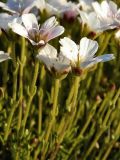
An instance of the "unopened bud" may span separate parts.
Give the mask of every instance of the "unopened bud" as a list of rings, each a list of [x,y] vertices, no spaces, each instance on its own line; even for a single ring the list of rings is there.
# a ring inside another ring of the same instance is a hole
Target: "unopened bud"
[[[101,99],[100,95],[97,95],[96,97],[96,101],[99,102],[101,102],[102,98]]]
[[[68,22],[70,23],[74,23],[72,22],[76,19],[76,15],[77,16],[75,11],[69,10],[65,12],[63,16],[63,19]]]
[[[114,91],[115,89],[116,91],[116,85],[115,84],[111,84],[110,86],[110,90]]]

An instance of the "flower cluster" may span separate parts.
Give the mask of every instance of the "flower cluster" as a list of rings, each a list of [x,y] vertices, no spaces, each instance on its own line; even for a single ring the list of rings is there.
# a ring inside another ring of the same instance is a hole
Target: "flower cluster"
[[[23,14],[21,18],[22,18],[22,24],[16,23],[12,23],[10,26],[14,32],[28,39],[32,44],[32,45],[40,47],[44,45],[49,41],[60,35],[64,32],[64,28],[61,26],[59,26],[57,21],[55,17],[52,17],[50,18],[40,26],[41,25],[38,25],[37,19],[34,14],[30,13],[32,14]]]
[[[64,37],[63,39],[60,39],[60,43],[61,45],[60,49],[60,53],[58,54],[56,49],[50,45],[46,45],[45,47],[40,50],[39,55],[37,55],[38,58],[44,62],[47,67],[51,72],[54,67],[54,71],[62,73],[66,73],[66,71],[75,70],[77,69],[79,71],[87,69],[100,62],[103,62],[108,61],[114,58],[114,55],[112,54],[106,54],[101,56],[95,57],[94,56],[98,49],[98,45],[97,41],[95,41],[91,40],[86,37],[83,37],[80,41],[79,45],[78,45],[68,37]]]
[[[42,4],[42,8],[46,9],[51,8],[51,12],[50,15],[56,13],[62,14],[60,13],[66,13],[70,12],[72,14],[74,11],[74,15],[78,15],[80,12],[80,20],[83,24],[87,24],[90,28],[90,30],[99,31],[103,31],[109,29],[113,29],[119,27],[120,23],[120,14],[118,9],[117,11],[117,5],[113,2],[104,1],[100,4],[97,2],[89,1],[89,4],[86,4],[86,1],[79,1],[79,5],[74,3],[65,1],[56,1],[52,0],[51,2],[47,2],[38,0],[32,1],[21,1],[7,0],[9,1],[5,4],[1,2],[0,5],[3,9],[9,11],[12,15],[5,13],[0,13],[1,20],[0,27],[7,30],[7,27],[11,28],[13,32],[14,32],[26,38],[30,41],[33,46],[37,46],[39,48],[44,47],[39,51],[39,55],[37,57],[45,63],[49,70],[53,68],[58,71],[63,72],[69,69],[69,71],[75,68],[82,70],[90,67],[99,62],[104,62],[110,60],[114,58],[113,54],[108,54],[98,57],[94,57],[94,56],[98,49],[98,45],[97,41],[91,40],[86,37],[81,39],[79,45],[78,45],[68,37],[65,37],[59,41],[61,45],[59,54],[56,49],[48,44],[47,43],[51,40],[61,35],[64,31],[64,27],[60,26],[54,16],[45,21],[42,25],[38,24],[37,17],[32,13],[27,13],[34,7],[40,8]],[[87,9],[84,10],[85,6],[90,9]],[[93,9],[95,11],[90,11]],[[81,9],[82,4],[82,11]]]

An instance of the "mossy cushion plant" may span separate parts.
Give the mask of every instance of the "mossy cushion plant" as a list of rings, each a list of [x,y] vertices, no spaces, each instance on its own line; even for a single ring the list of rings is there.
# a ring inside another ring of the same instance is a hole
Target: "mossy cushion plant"
[[[50,0],[52,1],[44,0],[9,0],[4,2],[0,2],[1,11],[0,16],[0,76],[1,74],[0,83],[0,160],[82,160],[119,160],[120,156],[120,65],[120,14],[118,2],[103,0],[104,1],[84,0],[75,1],[59,0]]]

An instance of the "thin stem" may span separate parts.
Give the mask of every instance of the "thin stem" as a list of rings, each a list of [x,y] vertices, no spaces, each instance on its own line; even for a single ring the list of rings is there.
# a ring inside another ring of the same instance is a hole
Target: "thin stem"
[[[97,134],[95,138],[87,151],[83,159],[83,160],[87,160],[86,159],[91,152],[95,145],[98,140],[102,134],[104,130],[105,129],[101,129]]]
[[[66,107],[68,110],[70,112],[71,109],[71,103],[74,95],[74,90],[76,92],[77,90],[75,89],[75,85],[78,85],[78,84],[76,84],[76,81],[78,83],[78,78],[76,78],[74,79],[68,95],[69,94],[67,100],[66,100]],[[65,114],[65,116],[63,116],[63,118],[62,118],[58,130],[57,130],[57,135],[59,135],[59,133],[61,133],[63,127],[64,128],[64,120],[66,119],[65,117],[67,117],[67,120],[70,115],[69,115],[70,113]],[[76,97],[76,94],[75,97]],[[76,87],[77,88],[77,87]],[[73,100],[74,101],[74,100]],[[74,102],[75,103],[75,102]],[[69,120],[68,121],[69,121]]]
[[[17,151],[15,156],[15,160],[19,160],[19,152]]]
[[[96,143],[99,139],[103,133],[106,129],[106,125],[112,111],[112,109],[109,109],[103,122],[102,126],[99,131],[96,135],[95,139],[94,139],[86,153],[84,159],[86,159],[93,149]]]
[[[113,140],[112,139],[112,143],[111,141],[108,147],[107,150],[104,155],[102,159],[102,160],[106,160],[110,153],[114,145],[119,137],[120,131],[120,123],[117,127],[117,128],[114,135],[116,136],[114,137],[118,137]]]
[[[56,117],[57,103],[58,99],[59,87],[59,83],[60,83],[59,79],[56,79],[55,82],[55,86],[54,95],[53,108],[51,114],[52,118],[51,116],[51,122],[49,124],[45,138],[46,143],[47,142],[49,138],[52,127]]]
[[[68,128],[69,130],[70,128],[72,124],[71,124],[73,121],[75,113],[75,110],[77,102],[78,91],[79,87],[80,77],[76,76],[74,79],[74,81],[72,85],[71,90],[66,103],[68,105],[70,105],[69,103],[71,103],[71,108],[70,106],[71,109],[69,114],[68,114],[64,117],[63,118],[61,121],[61,125],[60,123],[61,128],[58,129],[58,135],[57,144],[55,150],[51,155],[50,160],[54,160],[56,157],[58,150],[59,152],[59,147],[64,138],[65,132],[66,134],[66,128],[68,132]]]
[[[23,119],[22,125],[23,129],[22,127],[22,133],[23,135],[26,124],[30,109],[33,98],[36,92],[36,83],[39,71],[39,62],[36,58],[34,70],[34,73],[32,81],[29,92],[29,99],[28,100],[26,112]]]
[[[71,114],[71,115],[69,119],[69,125],[67,130],[70,129],[73,123],[74,118],[75,116],[76,110],[77,106],[76,108],[77,104],[77,99],[78,93],[80,82],[80,77],[76,76],[74,80],[74,84],[73,82],[74,87],[74,91],[73,98],[71,104],[71,112],[70,110]]]
[[[104,39],[104,40],[101,44],[100,48],[98,52],[98,56],[99,55],[103,54],[108,45],[109,41],[113,34],[103,33],[105,34]],[[104,43],[103,44],[103,42],[104,42]]]
[[[8,137],[10,129],[11,124],[13,117],[14,114],[17,107],[18,107],[19,103],[19,101],[17,102],[15,102],[12,107],[10,113],[8,117],[7,124],[7,128],[6,126],[4,139],[6,141]]]
[[[70,90],[68,97],[66,101],[66,105],[69,111],[69,107],[68,107],[72,100],[74,93],[74,83],[75,85],[74,81],[73,83]]]
[[[20,58],[20,67],[19,80],[19,92],[21,99],[23,96],[23,72],[25,60],[25,51],[26,53],[25,47],[26,43],[25,45],[25,38],[22,38],[22,48]]]
[[[38,117],[38,135],[40,135],[42,128],[42,109],[43,105],[42,107],[43,99],[43,91],[42,89],[39,95],[39,104],[38,102],[39,106]]]
[[[46,145],[48,141],[51,133],[51,131],[55,122],[56,118],[57,105],[58,101],[59,88],[60,84],[60,80],[59,79],[55,79],[55,82],[54,87],[55,85],[54,90],[54,95],[53,108],[51,112],[51,119],[48,127],[46,132],[45,139]],[[45,146],[44,146],[42,151],[44,151],[42,153],[41,160],[44,160],[45,159],[46,149],[45,151]]]
[[[22,48],[20,58],[20,62],[19,77],[19,97],[21,101],[20,102],[19,108],[18,121],[17,130],[18,132],[21,126],[22,116],[22,108],[23,94],[23,73],[25,61],[25,38],[22,37]]]
[[[5,91],[6,95],[7,94],[6,89],[7,85],[6,87],[8,79],[8,61],[3,62],[5,63],[3,75],[3,87]],[[7,52],[11,54],[12,50],[12,44],[11,42],[8,48]]]
[[[65,160],[67,159],[70,154],[71,156],[71,154],[74,149],[80,142],[82,138],[90,123],[92,119],[98,105],[98,102],[96,102],[91,110],[91,111],[88,116],[87,121],[86,120],[85,124],[79,134],[75,141],[71,147],[69,151],[69,155],[67,156]]]
[[[45,76],[46,74],[44,66],[42,64],[40,79],[40,85],[38,93],[39,95],[38,94],[39,98],[39,103],[38,101],[39,106],[38,119],[38,134],[40,134],[42,129],[42,107],[43,103],[44,91],[43,91],[45,80]]]
[[[13,65],[14,69],[15,69],[13,73],[13,99],[15,102],[16,98],[17,84],[17,80],[18,70],[18,66],[19,66],[16,61],[15,48],[15,42],[13,42],[12,45],[12,53],[11,57],[12,55]]]
[[[74,108],[76,104],[78,92],[79,87],[80,77],[76,76],[78,77],[75,77],[74,84],[74,93],[72,105],[74,105],[72,107]]]

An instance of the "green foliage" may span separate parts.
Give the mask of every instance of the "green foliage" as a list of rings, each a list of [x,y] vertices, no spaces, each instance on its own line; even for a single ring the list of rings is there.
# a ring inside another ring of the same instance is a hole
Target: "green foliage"
[[[102,63],[92,68],[90,72],[84,73],[79,76],[74,75],[71,73],[64,79],[55,79],[45,68],[42,63],[38,63],[32,50],[33,50],[32,46],[24,39],[17,36],[13,33],[11,33],[11,40],[7,38],[3,32],[0,34],[0,49],[9,51],[12,60],[0,63],[0,141],[0,160],[38,160],[36,159],[44,160],[119,160],[120,158],[120,80],[120,41],[115,39],[114,34],[110,32],[103,33],[95,39],[99,42],[99,49],[97,54],[100,55],[106,53],[114,53],[116,59],[105,64]],[[61,23],[66,29],[66,30],[63,36],[72,36],[70,37],[77,42],[87,33],[81,33],[81,28],[76,18],[74,24],[63,22],[61,18]],[[58,38],[51,42],[52,46],[59,47]],[[47,17],[43,17],[44,20]]]

